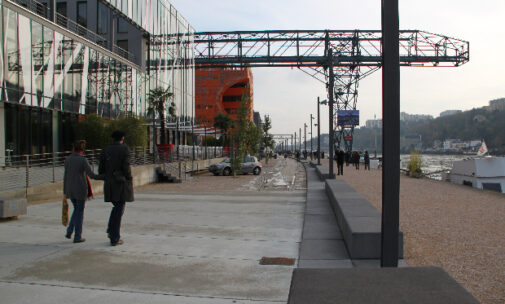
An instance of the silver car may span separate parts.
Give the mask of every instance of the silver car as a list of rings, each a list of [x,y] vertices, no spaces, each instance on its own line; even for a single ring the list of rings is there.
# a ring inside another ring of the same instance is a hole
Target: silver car
[[[241,169],[239,173],[244,174],[252,173],[255,175],[259,175],[261,172],[262,164],[258,161],[256,157],[252,156],[245,156],[243,160]],[[209,167],[209,171],[216,175],[223,174],[221,175],[226,176],[231,175],[232,171],[230,158],[227,158],[222,161],[218,163],[214,164]]]

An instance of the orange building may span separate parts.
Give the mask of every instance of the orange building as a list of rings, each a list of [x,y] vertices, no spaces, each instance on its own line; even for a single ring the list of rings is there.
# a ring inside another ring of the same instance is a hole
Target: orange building
[[[196,69],[195,82],[196,91],[195,102],[195,116],[198,124],[207,126],[208,127],[213,126],[215,116],[220,113],[228,114],[233,119],[237,120],[237,111],[240,104],[243,92],[249,93],[251,102],[251,106],[249,118],[252,122],[253,116],[253,78],[251,68],[239,69],[230,68],[226,69],[208,68],[210,69]]]

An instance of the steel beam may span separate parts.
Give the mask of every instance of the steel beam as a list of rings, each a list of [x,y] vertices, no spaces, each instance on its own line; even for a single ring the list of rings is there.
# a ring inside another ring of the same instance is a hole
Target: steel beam
[[[382,242],[381,267],[397,267],[399,254],[399,203],[400,181],[400,68],[398,31],[399,33],[399,23],[398,0],[382,0],[383,57],[382,74],[383,106],[383,143],[382,147],[383,155],[382,186]]]

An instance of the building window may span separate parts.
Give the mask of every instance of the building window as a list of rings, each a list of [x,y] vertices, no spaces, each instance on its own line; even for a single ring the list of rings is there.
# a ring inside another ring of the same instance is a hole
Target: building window
[[[231,88],[240,88],[247,87],[247,83],[245,82],[242,82],[234,84]]]
[[[58,24],[64,27],[67,27],[67,3],[65,2],[58,2],[56,5],[56,11],[57,13],[56,20]]]
[[[122,18],[118,18],[117,21],[117,32],[120,33],[127,33],[128,31],[128,22]]]
[[[128,40],[117,40],[117,45],[120,50],[119,51],[120,55],[121,55],[126,58],[128,58]]]
[[[98,2],[98,27],[97,25],[98,30],[98,34],[102,35],[107,34],[108,34],[109,30],[109,9],[105,5],[100,2]]]
[[[87,26],[87,2],[78,2],[77,5],[77,23],[81,26],[86,28]]]
[[[241,101],[241,96],[223,96],[223,102],[237,102]]]

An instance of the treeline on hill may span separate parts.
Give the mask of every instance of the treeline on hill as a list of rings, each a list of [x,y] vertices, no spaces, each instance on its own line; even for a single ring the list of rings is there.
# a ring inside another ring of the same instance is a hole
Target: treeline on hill
[[[421,135],[423,148],[432,148],[435,140],[458,139],[465,140],[484,139],[488,147],[489,151],[493,154],[505,154],[505,111],[501,110],[491,110],[487,107],[467,111],[449,116],[441,117],[432,120],[414,121],[402,121],[400,125],[400,136],[415,136]],[[377,137],[377,144],[378,152],[381,152],[382,130],[363,127],[355,130],[353,145],[355,149],[374,151],[375,147],[375,140]]]

